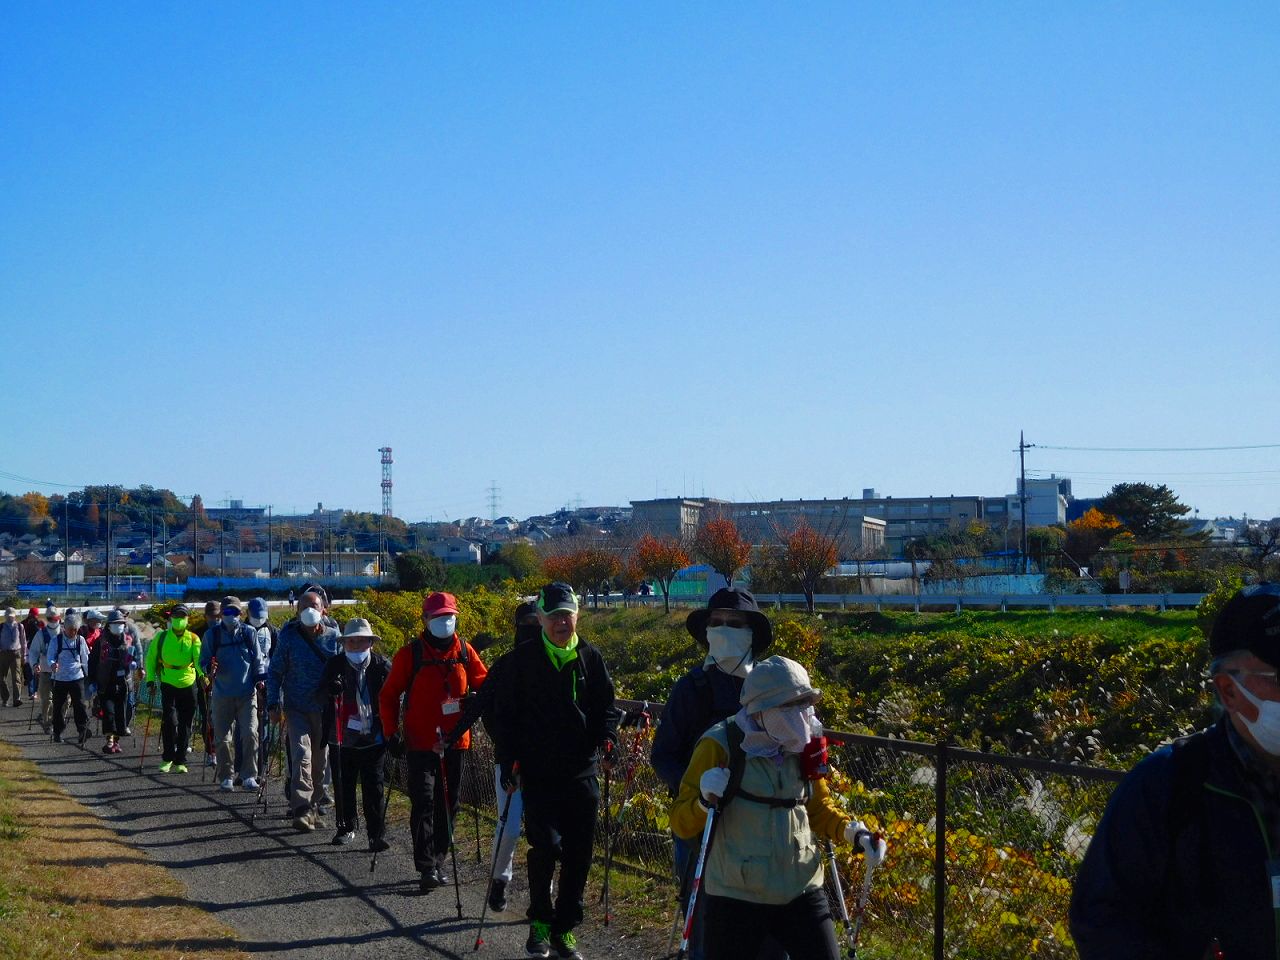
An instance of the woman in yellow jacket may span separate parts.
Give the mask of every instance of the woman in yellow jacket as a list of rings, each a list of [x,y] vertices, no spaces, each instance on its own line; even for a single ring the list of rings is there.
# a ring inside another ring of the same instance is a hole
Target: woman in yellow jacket
[[[746,679],[741,692],[742,709],[734,716],[708,729],[696,746],[670,815],[675,834],[692,839],[704,828],[708,808],[724,797],[730,781],[730,739],[740,742],[745,757],[740,785],[718,815],[706,856],[701,889],[705,892],[704,937],[707,960],[753,957],[766,934],[776,939],[792,958],[807,960],[839,960],[834,924],[822,886],[823,861],[816,837],[858,844],[877,864],[884,856],[884,841],[873,837],[860,821],[851,819],[836,806],[824,780],[806,780],[802,774],[800,758],[816,722],[812,706],[820,696],[802,666],[777,655],[758,662]]]
[[[201,642],[198,634],[188,629],[189,608],[184,604],[178,604],[170,611],[168,628],[156,634],[147,650],[146,673],[148,693],[153,695],[155,682],[160,682],[162,710],[161,724],[163,751],[159,772],[187,773],[186,756],[190,741],[191,727],[196,705],[194,683],[204,675],[199,665]]]

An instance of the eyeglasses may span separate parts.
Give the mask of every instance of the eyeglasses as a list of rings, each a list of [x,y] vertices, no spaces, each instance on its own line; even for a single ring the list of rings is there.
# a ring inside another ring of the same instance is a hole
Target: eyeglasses
[[[1248,677],[1250,676],[1264,678],[1274,685],[1280,686],[1280,671],[1274,670],[1267,671],[1255,670],[1227,670],[1227,674],[1234,677]]]

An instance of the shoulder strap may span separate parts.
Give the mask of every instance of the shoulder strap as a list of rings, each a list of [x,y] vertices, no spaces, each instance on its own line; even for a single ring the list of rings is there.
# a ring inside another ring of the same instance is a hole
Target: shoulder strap
[[[304,633],[299,627],[296,631],[307,644],[315,656],[320,660],[322,664],[327,664],[328,659],[313,638]]]
[[[726,725],[726,736],[729,758],[729,782],[721,801],[721,810],[740,793],[745,769],[746,755],[742,746],[744,731],[735,723],[729,721]]]

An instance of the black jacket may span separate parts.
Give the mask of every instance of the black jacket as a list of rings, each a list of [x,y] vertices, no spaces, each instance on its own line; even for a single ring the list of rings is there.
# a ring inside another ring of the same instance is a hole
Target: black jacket
[[[663,709],[651,751],[651,763],[658,775],[667,785],[672,795],[678,794],[681,781],[697,743],[707,729],[739,711],[743,678],[722,672],[718,668],[699,665],[676,682]]]
[[[1115,789],[1088,848],[1075,885],[1070,912],[1071,933],[1082,960],[1203,960],[1215,936],[1227,960],[1277,960],[1280,911],[1274,908],[1267,864],[1269,842],[1261,827],[1261,815],[1249,800],[1242,767],[1228,740],[1225,717],[1214,728],[1189,736],[1142,759]]]
[[[499,764],[519,763],[521,776],[527,780],[570,779],[596,776],[600,749],[606,740],[616,747],[620,714],[614,703],[614,686],[601,654],[595,647],[579,638],[576,660],[557,671],[541,642],[522,643],[506,656],[500,688],[495,689],[493,709],[495,743]]]
[[[345,719],[354,711],[358,713],[357,697],[358,673],[346,658],[345,652],[341,652],[328,660],[322,673],[318,695],[324,698],[323,716],[324,726],[331,743],[338,743],[335,721],[335,703],[341,707]],[[380,693],[390,671],[390,660],[371,650],[370,661],[364,670],[371,700],[372,720],[369,734],[361,734],[347,727],[342,729],[340,741],[344,747],[369,747],[381,742],[382,730],[379,703]],[[341,694],[331,693],[334,684],[339,678],[342,684]]]

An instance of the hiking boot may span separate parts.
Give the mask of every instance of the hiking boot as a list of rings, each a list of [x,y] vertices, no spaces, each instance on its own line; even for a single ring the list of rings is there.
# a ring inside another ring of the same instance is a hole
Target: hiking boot
[[[316,822],[314,816],[310,810],[304,810],[295,815],[292,822],[294,827],[301,832],[313,832],[316,828]]]
[[[221,790],[229,792],[234,790],[235,785],[233,778],[226,778],[220,782],[219,786]]]
[[[210,767],[216,766],[216,757],[208,753],[205,757],[205,766]]]
[[[244,780],[242,784],[243,789],[247,792],[256,792],[259,788],[259,784],[256,778],[251,777]]]
[[[114,754],[119,754],[123,751],[118,741],[112,743],[112,747],[111,752]]]
[[[582,954],[577,949],[576,936],[571,932],[553,934],[551,942],[556,956],[565,960],[583,960]]]
[[[175,763],[173,767],[172,772],[176,774],[185,774],[189,773],[187,765],[180,763]]]
[[[60,733],[55,733],[52,737],[52,743],[63,743],[63,739]]]
[[[496,878],[492,880],[492,885],[488,901],[489,908],[495,912],[502,912],[506,909],[507,903],[506,891],[507,881],[500,878]]]
[[[163,761],[158,768],[158,772],[165,774],[169,774],[173,766],[173,761]]]
[[[420,872],[419,886],[421,891],[426,892],[441,886],[446,882],[438,868],[432,867]]]
[[[532,921],[530,925],[530,932],[525,946],[526,954],[530,956],[545,958],[550,956],[551,947],[550,942],[550,924],[538,921]]]
[[[388,850],[391,845],[383,838],[380,837],[375,839],[371,838],[369,842],[369,852],[378,853]]]
[[[355,838],[354,830],[347,830],[340,826],[331,843],[337,846],[344,846],[354,842]]]

